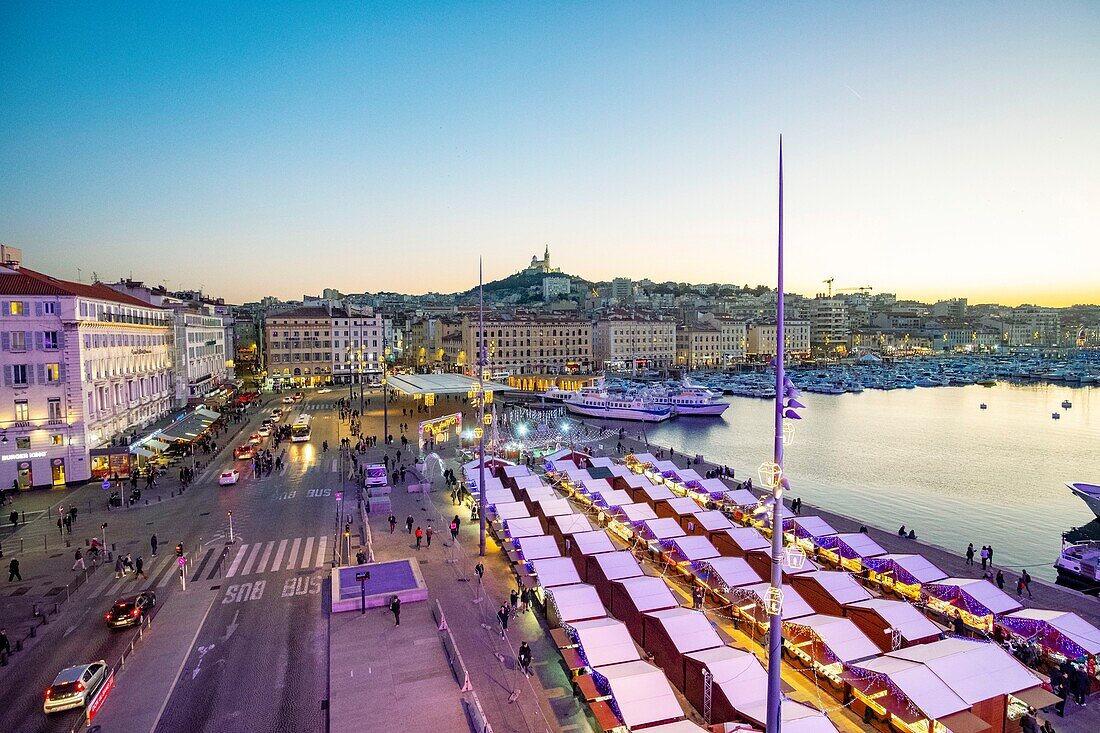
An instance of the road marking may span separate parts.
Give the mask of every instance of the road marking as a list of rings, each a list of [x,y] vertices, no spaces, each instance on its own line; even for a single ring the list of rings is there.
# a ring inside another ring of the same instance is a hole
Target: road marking
[[[193,582],[197,581],[214,552],[214,548],[209,548],[195,571],[191,580]]]
[[[282,539],[276,551],[276,554],[272,562],[271,569],[274,571],[280,569],[282,559],[288,540],[286,539]]]
[[[267,543],[266,547],[256,568],[256,572],[260,573],[264,572],[274,547],[274,541],[272,541]],[[274,564],[272,569],[275,569]]]
[[[288,562],[285,570],[292,570],[295,566],[295,558],[297,554],[301,539],[296,537],[293,541],[291,549],[288,558]]]
[[[124,576],[123,578],[117,580],[114,584],[104,595],[111,596],[116,596],[121,588],[123,584],[127,582],[127,580]]]
[[[166,586],[172,579],[178,575],[178,573],[164,572],[157,584],[158,588]],[[168,569],[170,570],[172,566],[169,564]]]
[[[263,546],[263,543],[257,543],[252,546],[252,549],[240,573],[242,575],[246,575],[250,573],[258,555]],[[232,573],[226,576],[231,577]]]
[[[306,541],[302,556],[301,569],[305,569],[311,566],[311,551],[313,546],[314,538],[309,536]]]
[[[226,577],[230,577],[234,575],[236,571],[243,559],[249,546],[248,544],[242,544],[238,552],[226,573]]]
[[[326,556],[327,540],[327,536],[321,536],[319,544],[316,559],[315,566],[320,568],[323,564]]]
[[[209,605],[201,620],[197,626],[187,653],[181,661],[170,690],[174,692],[184,669],[187,661],[201,631],[205,624],[206,619],[216,600],[216,595],[212,595]],[[149,730],[155,731],[172,696],[171,691],[164,699]]]

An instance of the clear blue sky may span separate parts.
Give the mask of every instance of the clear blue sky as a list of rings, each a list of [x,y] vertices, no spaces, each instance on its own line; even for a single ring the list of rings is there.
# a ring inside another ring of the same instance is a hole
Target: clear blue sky
[[[329,286],[347,290],[463,290],[476,280],[477,255],[485,255],[487,278],[512,273],[549,242],[557,265],[593,279],[620,275],[691,281],[773,282],[776,134],[784,132],[787,155],[789,280],[794,290],[813,294],[823,279],[912,296],[1062,303],[1100,296],[1100,3],[654,3],[173,3],[3,3],[0,15],[0,241],[23,248],[29,266],[73,278],[77,269],[196,288],[239,301],[270,294],[293,298]]]

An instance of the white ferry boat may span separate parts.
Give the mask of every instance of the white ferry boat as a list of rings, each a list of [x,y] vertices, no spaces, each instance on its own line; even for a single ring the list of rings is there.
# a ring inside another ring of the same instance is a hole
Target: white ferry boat
[[[1076,495],[1083,500],[1100,520],[1100,485],[1091,484],[1077,482],[1079,483],[1067,483],[1066,486]]]
[[[584,387],[578,392],[562,400],[569,412],[590,417],[609,419],[651,422],[659,422],[669,419],[673,414],[671,406],[664,404],[657,404],[650,399],[635,394],[606,392],[597,387]]]
[[[544,401],[551,402],[563,402],[567,399],[576,395],[577,392],[570,390],[564,390],[555,386],[544,392],[539,395]]]
[[[729,403],[721,400],[718,395],[704,387],[691,385],[684,385],[676,389],[654,393],[651,400],[658,405],[667,405],[671,407],[675,415],[696,416],[720,416],[729,407]]]

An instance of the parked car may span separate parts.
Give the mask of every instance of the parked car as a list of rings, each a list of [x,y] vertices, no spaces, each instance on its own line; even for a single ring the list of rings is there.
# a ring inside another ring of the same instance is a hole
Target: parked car
[[[255,449],[253,445],[246,443],[235,448],[233,454],[235,459],[240,460],[251,460],[255,455]]]
[[[48,714],[85,706],[90,695],[97,691],[107,674],[107,665],[103,659],[95,662],[68,667],[59,672],[52,684],[45,690],[44,712]]]
[[[136,595],[122,598],[115,601],[111,608],[105,615],[105,621],[110,628],[122,628],[140,624],[156,604],[156,593],[150,590]]]
[[[262,437],[268,437],[270,434],[270,426],[266,424],[258,428],[257,434]]]
[[[257,445],[262,442],[262,438],[258,432],[254,432],[249,436],[248,441],[250,444]]]
[[[235,469],[231,469],[221,473],[219,479],[219,484],[224,486],[227,485],[233,485],[237,483],[239,479],[239,472]]]
[[[283,398],[282,399],[282,403],[287,404],[291,404],[295,402],[295,398],[292,396],[287,396]]]

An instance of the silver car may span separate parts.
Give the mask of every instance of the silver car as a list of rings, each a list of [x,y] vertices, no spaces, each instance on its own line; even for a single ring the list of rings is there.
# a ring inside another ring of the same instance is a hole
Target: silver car
[[[45,693],[44,710],[46,714],[85,706],[90,696],[96,692],[107,674],[107,666],[104,659],[91,663],[69,667],[59,672],[54,681]]]

